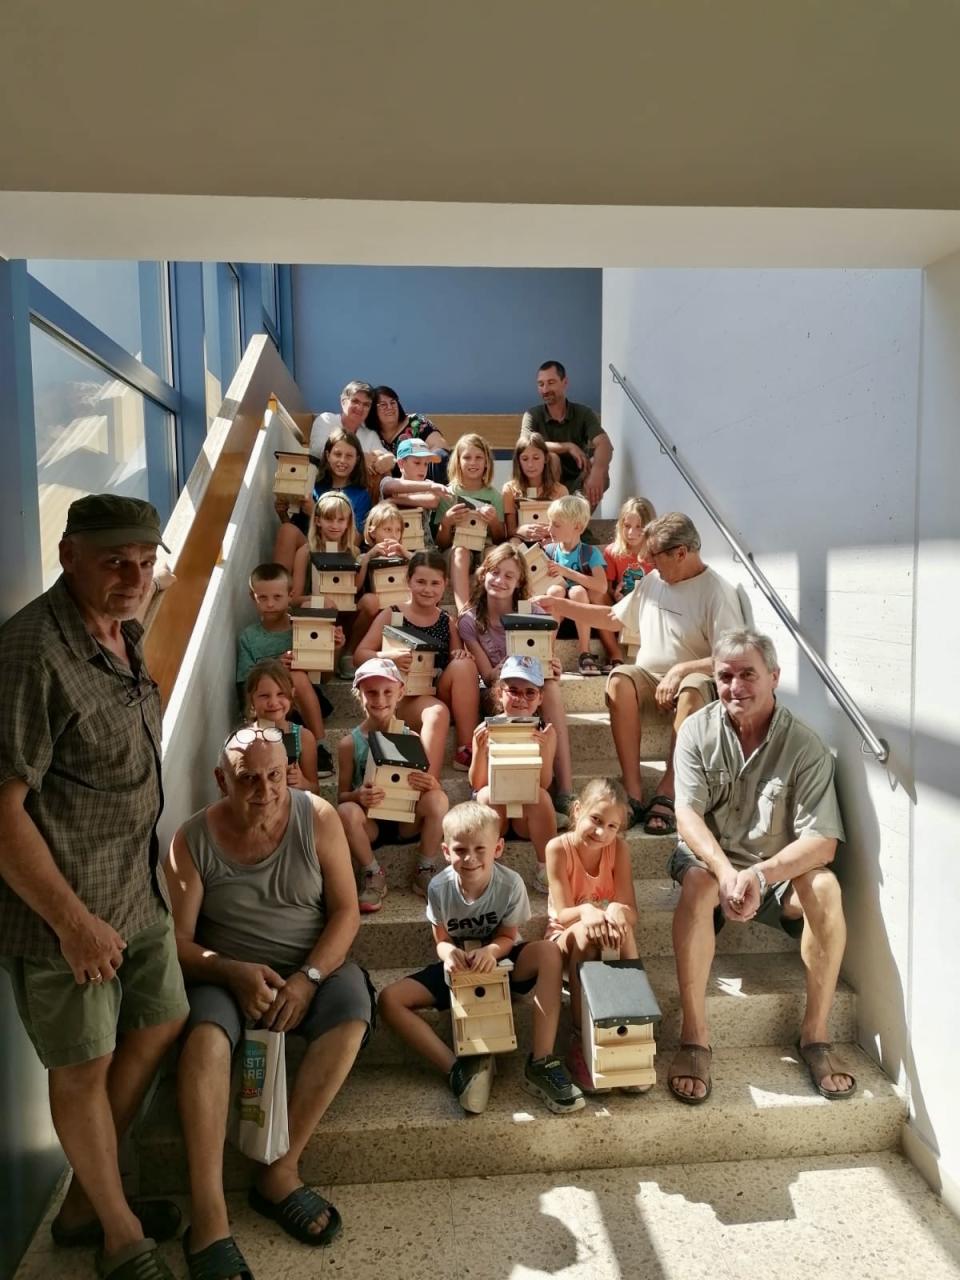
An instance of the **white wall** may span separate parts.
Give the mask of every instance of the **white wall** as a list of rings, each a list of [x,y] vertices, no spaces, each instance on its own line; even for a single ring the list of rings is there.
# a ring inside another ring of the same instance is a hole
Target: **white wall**
[[[837,750],[839,787],[849,841],[838,856],[850,936],[844,972],[859,992],[860,1039],[896,1079],[908,1070],[912,750],[911,740],[916,458],[922,283],[920,271],[608,270],[604,272],[604,362],[613,361],[628,378],[695,473],[721,515],[741,538],[878,732],[889,739],[893,755],[887,768],[862,755],[858,736],[757,592],[750,592],[757,623],[775,637],[781,654],[783,698]],[[702,531],[707,561],[733,581],[750,581],[617,386],[605,383],[602,420],[616,447],[613,502],[635,492],[649,495],[659,511],[687,510]],[[943,1065],[944,1089],[953,1073]]]
[[[918,454],[918,531],[916,635],[915,757],[917,804],[913,819],[913,899],[915,915],[912,950],[912,1044],[914,1060],[913,1129],[919,1142],[907,1146],[923,1168],[922,1142],[931,1161],[937,1160],[944,1193],[960,1213],[960,1111],[956,1099],[958,1031],[954,1012],[960,987],[960,950],[952,940],[957,937],[960,884],[960,685],[952,676],[960,649],[960,508],[957,495],[960,460],[960,253],[927,270],[924,295],[920,430]]]
[[[295,447],[285,427],[274,416],[269,426],[258,434],[223,543],[221,558],[213,573],[181,669],[165,711],[163,727],[163,771],[165,802],[158,830],[161,850],[166,850],[177,828],[188,816],[217,797],[213,773],[223,741],[239,717],[235,683],[237,635],[256,615],[249,597],[249,572],[259,563],[269,560],[276,526],[272,492],[274,470],[273,451]]]

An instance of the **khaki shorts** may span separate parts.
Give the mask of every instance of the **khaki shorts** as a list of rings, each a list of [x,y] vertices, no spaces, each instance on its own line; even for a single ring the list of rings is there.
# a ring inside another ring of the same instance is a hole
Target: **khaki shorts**
[[[142,1029],[186,1017],[189,1010],[176,948],[172,916],[166,915],[163,920],[128,938],[121,965],[115,978],[109,982],[77,984],[65,959],[60,955],[39,960],[16,958],[6,960],[20,1017],[43,1065],[48,1069],[79,1064],[113,1053],[119,1032]]]
[[[635,664],[624,664],[616,666],[608,677],[605,692],[607,706],[610,706],[610,681],[617,677],[625,676],[630,679],[635,689],[641,713],[647,712],[664,717],[673,715],[671,709],[663,710],[656,703],[655,692],[661,678]],[[702,698],[705,705],[717,699],[717,690],[712,676],[702,673],[691,673],[682,678],[679,685],[678,693],[686,689],[694,689]]]

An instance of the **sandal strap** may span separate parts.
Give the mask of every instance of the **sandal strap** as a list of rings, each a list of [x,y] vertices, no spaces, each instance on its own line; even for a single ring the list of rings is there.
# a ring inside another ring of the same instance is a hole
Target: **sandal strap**
[[[188,1252],[189,1231],[184,1238],[184,1255],[191,1280],[225,1280],[238,1274],[245,1280],[253,1280],[253,1276],[240,1250],[232,1236],[221,1239],[195,1253]]]
[[[711,1072],[712,1048],[694,1043],[686,1043],[680,1045],[671,1063],[669,1071],[669,1079],[674,1080],[681,1076],[698,1080],[706,1086],[710,1083]]]
[[[170,1280],[171,1273],[160,1256],[155,1241],[149,1238],[144,1238],[107,1257],[101,1255],[98,1265],[98,1274],[106,1280]]]

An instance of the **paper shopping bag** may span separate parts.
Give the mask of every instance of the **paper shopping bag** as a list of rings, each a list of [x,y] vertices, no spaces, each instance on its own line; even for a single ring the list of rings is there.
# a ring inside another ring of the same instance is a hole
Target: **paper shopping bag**
[[[262,1029],[246,1029],[238,1052],[231,1095],[229,1138],[242,1153],[259,1162],[269,1164],[286,1154],[289,1148],[284,1034]]]

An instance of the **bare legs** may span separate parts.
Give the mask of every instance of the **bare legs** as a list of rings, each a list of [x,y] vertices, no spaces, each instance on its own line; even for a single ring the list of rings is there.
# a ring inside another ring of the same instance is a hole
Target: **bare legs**
[[[437,684],[438,696],[448,708],[454,723],[457,748],[470,747],[474,730],[479,720],[479,678],[476,665],[471,657],[452,660],[441,674]]]
[[[639,700],[636,686],[630,676],[614,671],[609,678],[606,697],[610,715],[611,730],[626,791],[632,799],[643,802],[643,789],[640,757],[641,753],[642,723],[646,716],[661,715],[656,706],[652,684],[649,693]],[[673,756],[677,730],[686,718],[705,705],[702,695],[694,688],[684,688],[678,696],[673,717],[671,741],[664,774],[657,786],[658,793],[672,797],[674,792]]]
[[[397,709],[397,715],[419,734],[429,763],[430,773],[439,778],[441,773],[450,721],[450,713],[446,705],[436,697],[422,695],[402,698]]]

